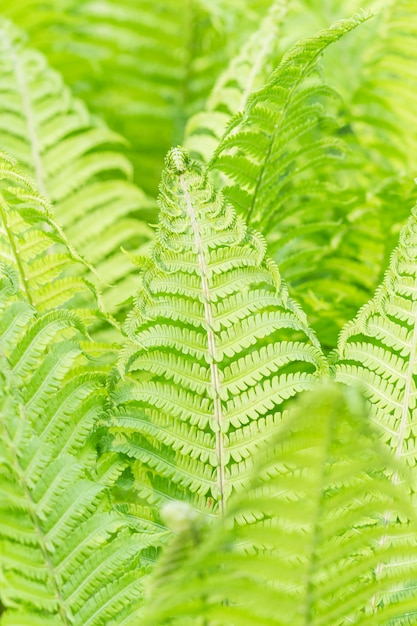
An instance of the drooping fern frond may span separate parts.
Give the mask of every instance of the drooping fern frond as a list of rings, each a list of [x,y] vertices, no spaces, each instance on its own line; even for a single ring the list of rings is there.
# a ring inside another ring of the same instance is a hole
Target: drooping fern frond
[[[337,22],[330,28],[299,42],[288,51],[266,85],[251,96],[244,112],[234,117],[212,160],[211,167],[218,169],[231,178],[237,185],[225,188],[225,193],[255,227],[263,224],[269,233],[272,221],[280,217],[275,203],[283,204],[281,199],[293,178],[304,170],[321,164],[332,157],[339,157],[344,150],[342,142],[332,137],[323,137],[312,134],[322,125],[331,124],[332,120],[323,110],[323,99],[337,98],[337,94],[319,81],[311,81],[318,60],[328,46],[335,42],[362,23],[368,16],[360,15]],[[302,160],[301,141],[306,134],[313,140]]]
[[[417,347],[417,215],[415,208],[408,222],[403,228],[398,245],[393,254],[383,282],[378,289],[374,298],[360,310],[355,319],[346,325],[340,336],[337,349],[336,374],[337,379],[348,384],[362,383],[372,406],[372,415],[380,429],[383,441],[390,447],[395,457],[404,458],[410,467],[415,467],[417,460],[417,449],[415,439],[415,415],[417,395],[416,377]]]
[[[138,250],[150,239],[150,230],[144,222],[153,204],[144,193],[130,182],[132,166],[120,151],[122,140],[102,124],[94,121],[82,103],[73,98],[57,73],[49,68],[43,55],[26,47],[24,36],[6,20],[0,20],[0,124],[2,148],[17,158],[24,169],[34,177],[41,193],[51,200],[57,218],[73,245],[93,263],[102,281],[106,305],[115,313],[118,304],[127,298],[131,291],[129,270],[132,265],[119,248]]]
[[[170,507],[169,515],[175,520],[176,536],[166,550],[152,576],[146,615],[142,621],[143,626],[157,625],[187,626],[195,623],[240,626],[371,626],[416,624],[417,531],[416,518],[405,489],[393,486],[384,475],[387,466],[393,469],[390,457],[377,440],[367,418],[364,402],[355,390],[330,385],[304,396],[290,420],[257,460],[257,471],[252,473],[252,485],[230,504],[229,512],[221,525],[208,527],[178,503],[177,509]]]
[[[330,28],[298,42],[285,55],[265,87],[252,94],[243,113],[234,117],[211,162],[211,167],[229,178],[230,183],[224,190],[225,195],[253,226],[266,234],[273,255],[292,291],[301,302],[324,344],[334,347],[339,329],[369,297],[378,279],[383,248],[380,225],[373,205],[366,202],[365,192],[350,175],[352,168],[361,166],[357,155],[349,154],[348,145],[343,139],[344,122],[340,115],[341,98],[320,76],[318,61],[329,46],[338,41],[367,19],[368,15],[361,15],[337,22]],[[362,248],[363,239],[368,245]]]
[[[272,5],[267,15],[248,41],[231,61],[226,69],[218,78],[206,102],[204,111],[196,113],[187,124],[184,144],[193,158],[197,158],[206,163],[210,161],[221,139],[232,116],[244,110],[251,94],[265,82],[272,70],[271,64],[275,62],[278,52],[279,31],[286,14],[287,4],[285,0],[276,0]]]
[[[40,196],[33,181],[22,173],[17,167],[14,160],[5,155],[0,154],[0,261],[12,266],[18,275],[19,287],[30,304],[42,312],[51,311],[64,307],[76,309],[88,324],[97,317],[93,310],[97,308],[97,294],[92,284],[85,278],[74,274],[79,266],[83,273],[89,272],[91,277],[91,269],[68,243],[61,229],[52,216],[51,208],[47,200]]]
[[[141,606],[143,581],[152,553],[148,548],[158,541],[150,526],[140,534],[135,533],[121,515],[112,510],[104,478],[96,471],[95,451],[88,442],[95,423],[103,414],[106,400],[106,371],[81,347],[77,337],[82,330],[82,323],[71,311],[61,310],[39,315],[31,305],[16,294],[16,275],[2,264],[0,287],[0,582],[0,600],[5,609],[0,621],[3,626],[97,626],[105,624],[128,624]]]
[[[54,68],[62,73],[67,84],[79,96],[114,129],[128,139],[132,147],[129,156],[135,166],[136,178],[143,189],[152,194],[156,192],[164,157],[170,147],[183,140],[184,127],[189,116],[201,110],[217,76],[240,46],[249,32],[256,27],[258,17],[268,6],[269,0],[245,2],[244,8],[241,2],[196,0],[190,0],[182,4],[180,11],[177,0],[160,0],[156,3],[149,0],[90,0],[83,2],[76,0],[17,0],[13,4],[6,0],[0,0],[0,13],[8,16],[30,34],[30,44],[43,52]]]
[[[121,356],[120,366],[129,373],[128,379],[114,388],[112,418],[109,426],[114,438],[113,449],[136,460],[132,465],[136,489],[145,500],[161,503],[167,498],[179,497],[208,512],[224,511],[229,495],[245,487],[253,452],[262,446],[267,435],[279,424],[286,401],[298,392],[309,388],[318,377],[326,373],[326,362],[302,311],[290,298],[274,263],[265,256],[265,242],[258,233],[250,231],[220,194],[216,192],[206,171],[192,161],[184,150],[175,147],[168,155],[161,185],[159,225],[151,261],[146,262],[135,306],[125,325],[130,340]]]

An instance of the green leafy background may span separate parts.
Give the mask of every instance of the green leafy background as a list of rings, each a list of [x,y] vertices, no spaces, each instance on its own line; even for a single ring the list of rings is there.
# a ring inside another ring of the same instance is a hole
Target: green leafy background
[[[0,0],[0,626],[281,626],[417,625],[416,427],[417,291],[416,155],[417,151],[417,20],[414,2],[402,0],[379,2],[303,0],[165,0]]]

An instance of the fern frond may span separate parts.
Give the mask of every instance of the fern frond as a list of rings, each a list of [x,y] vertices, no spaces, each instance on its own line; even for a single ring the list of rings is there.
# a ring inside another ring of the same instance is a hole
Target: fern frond
[[[358,29],[338,46],[332,47],[323,62],[323,72],[327,80],[343,96],[343,116],[345,123],[345,138],[361,164],[353,172],[360,186],[368,189],[368,194],[376,206],[384,233],[385,253],[382,269],[388,264],[389,256],[398,239],[398,232],[407,219],[409,208],[407,202],[416,200],[417,194],[413,180],[416,169],[416,143],[417,135],[415,131],[416,89],[417,84],[414,70],[417,60],[414,43],[416,32],[414,3],[407,0],[389,0],[380,4],[384,9],[368,24],[366,29]],[[357,8],[358,2],[351,0],[347,2],[308,3],[310,7],[302,6],[298,7],[300,15],[296,25],[288,20],[287,28],[289,32],[303,28],[310,31],[312,21],[316,18],[321,20],[330,13],[352,11],[352,4]],[[374,4],[369,0],[361,5],[365,7]]]
[[[244,111],[233,118],[211,162],[211,168],[229,178],[224,194],[252,225],[265,233],[272,253],[292,291],[302,304],[324,344],[334,346],[339,329],[369,297],[378,278],[383,250],[381,227],[374,207],[366,203],[363,190],[349,173],[352,168],[360,166],[343,137],[343,122],[339,112],[342,105],[339,94],[321,78],[318,61],[327,48],[368,19],[369,15],[362,14],[336,23],[332,27],[296,43],[285,55],[266,86],[251,95]],[[360,245],[365,238],[372,248],[368,253]]]
[[[392,169],[401,176],[406,168],[410,172],[415,165],[415,151],[417,139],[415,110],[416,104],[415,88],[417,83],[415,72],[417,57],[413,43],[416,35],[415,6],[411,0],[399,0],[394,2],[389,1],[378,22],[378,29],[366,56],[363,54],[363,63],[354,84],[356,88],[350,92],[351,99],[350,106],[351,123],[355,132],[369,151],[373,165],[377,164],[381,168]],[[363,41],[360,50],[364,49],[365,45]]]
[[[71,308],[77,310],[87,323],[91,323],[98,318],[93,309],[98,306],[96,290],[86,277],[76,275],[77,268],[81,268],[81,273],[92,275],[90,266],[69,245],[63,232],[52,216],[51,208],[47,200],[40,196],[33,181],[19,170],[14,160],[4,154],[0,154],[0,262],[13,267],[19,287],[29,302],[41,311],[51,311],[61,308]]]
[[[31,45],[45,53],[52,66],[63,74],[65,80],[72,90],[83,99],[94,112],[100,114],[112,128],[128,139],[132,147],[128,156],[134,164],[138,182],[147,192],[156,193],[164,156],[170,147],[183,140],[184,127],[189,116],[201,110],[218,74],[237,50],[247,35],[257,24],[257,19],[267,8],[269,0],[246,2],[244,8],[240,2],[196,0],[187,1],[179,11],[177,0],[161,0],[156,4],[150,0],[90,0],[81,3],[77,0],[16,0],[16,4],[5,0],[0,0],[0,12],[9,17],[30,34]]]
[[[104,285],[106,305],[111,312],[116,312],[118,304],[126,299],[131,292],[130,262],[121,251],[121,246],[128,250],[143,247],[151,236],[150,228],[142,221],[148,219],[153,204],[144,193],[130,182],[132,166],[120,151],[122,144],[121,138],[93,119],[81,102],[73,98],[57,73],[49,68],[43,55],[25,46],[25,37],[9,22],[0,20],[0,126],[3,148],[15,157],[26,171],[35,178],[39,191],[52,201],[57,219],[74,246],[93,263]]]
[[[318,626],[416,624],[417,527],[415,514],[404,488],[394,487],[384,475],[387,465],[393,469],[390,457],[378,441],[366,417],[364,403],[356,391],[332,385],[303,396],[290,420],[257,459],[258,465],[249,488],[233,501],[221,526],[209,526],[181,503],[170,505],[167,514],[177,535],[166,550],[153,573],[144,625],[185,624],[203,623],[239,626]]]
[[[138,610],[142,601],[143,576],[148,567],[140,559],[157,540],[157,533],[135,533],[125,518],[111,509],[108,491],[95,471],[95,453],[88,441],[95,423],[102,416],[107,398],[106,371],[83,350],[77,338],[82,325],[73,312],[64,310],[38,315],[32,306],[17,295],[10,279],[10,271],[2,265],[0,330],[0,598],[5,610],[0,622],[5,626],[45,624],[69,626],[98,626],[104,624],[121,624]]]
[[[380,428],[383,440],[391,449],[395,457],[404,458],[410,467],[414,467],[417,461],[417,450],[414,434],[414,417],[416,408],[417,390],[415,377],[417,353],[417,310],[416,305],[417,283],[417,213],[415,208],[408,222],[402,230],[399,243],[393,254],[383,282],[378,289],[374,298],[360,310],[355,319],[346,325],[340,335],[337,352],[336,375],[338,380],[350,384],[358,382],[364,385],[365,392],[371,403],[373,417]]]
[[[240,186],[225,189],[227,195],[244,213],[255,227],[262,223],[269,233],[270,221],[278,212],[275,206],[281,193],[285,193],[292,178],[312,165],[323,164],[323,158],[339,157],[344,145],[334,139],[317,137],[307,146],[309,154],[300,161],[303,146],[299,141],[321,125],[332,123],[323,113],[323,98],[338,97],[333,91],[319,82],[306,81],[313,73],[319,58],[327,47],[338,40],[367,19],[366,15],[359,15],[350,19],[337,22],[330,28],[299,42],[288,51],[277,69],[273,73],[267,85],[252,95],[243,114],[234,117],[212,160],[211,167],[220,170]]]
[[[259,28],[231,61],[226,69],[219,77],[206,102],[204,110],[195,114],[187,123],[184,144],[192,157],[200,160],[206,164],[210,161],[223,135],[232,116],[244,110],[251,93],[260,87],[266,80],[272,70],[272,65],[278,55],[278,40],[280,27],[286,15],[287,8],[285,0],[275,0]]]
[[[290,298],[273,262],[265,256],[265,243],[259,234],[248,230],[244,222],[215,190],[206,171],[191,160],[185,151],[176,147],[169,153],[161,187],[159,227],[151,261],[142,273],[142,285],[126,324],[129,341],[121,356],[120,367],[136,377],[136,383],[128,380],[116,387],[112,393],[113,409],[110,429],[114,436],[113,449],[137,460],[133,465],[137,490],[146,499],[162,500],[178,490],[197,507],[223,511],[229,494],[244,487],[252,452],[263,444],[266,436],[280,421],[285,402],[299,391],[309,388],[317,377],[326,372],[326,362],[302,311]]]

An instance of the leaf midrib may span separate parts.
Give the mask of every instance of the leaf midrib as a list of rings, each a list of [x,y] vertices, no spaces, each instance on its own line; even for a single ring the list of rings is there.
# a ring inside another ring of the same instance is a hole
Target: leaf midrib
[[[217,479],[219,492],[220,496],[219,501],[219,508],[222,515],[224,515],[226,510],[226,504],[225,499],[226,491],[224,437],[222,430],[224,419],[221,397],[221,392],[220,373],[216,358],[216,343],[214,329],[214,319],[210,289],[208,281],[208,270],[205,251],[201,236],[194,206],[188,188],[185,176],[181,173],[180,178],[180,182],[186,202],[186,206],[192,229],[196,246],[200,272],[206,326],[207,340],[207,344],[210,366],[210,374],[211,378],[210,383],[213,390],[213,409],[214,419],[216,426],[216,450],[218,462],[217,471]]]

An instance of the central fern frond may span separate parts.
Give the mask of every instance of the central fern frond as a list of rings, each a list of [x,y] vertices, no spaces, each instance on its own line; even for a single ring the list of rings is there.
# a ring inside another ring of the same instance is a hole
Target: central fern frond
[[[315,379],[326,371],[326,362],[301,310],[290,298],[273,262],[265,256],[265,242],[259,234],[248,230],[244,222],[214,189],[206,171],[191,161],[183,150],[176,148],[169,153],[162,181],[160,201],[161,215],[152,260],[147,263],[142,274],[142,285],[125,327],[131,340],[122,356],[121,365],[136,378],[136,382],[127,381],[113,391],[114,412],[112,422],[115,449],[137,460],[133,465],[137,488],[144,497],[160,500],[175,496],[192,501],[196,507],[222,511],[231,492],[244,488],[253,451],[262,446],[268,433],[279,423],[287,399],[310,387]]]

